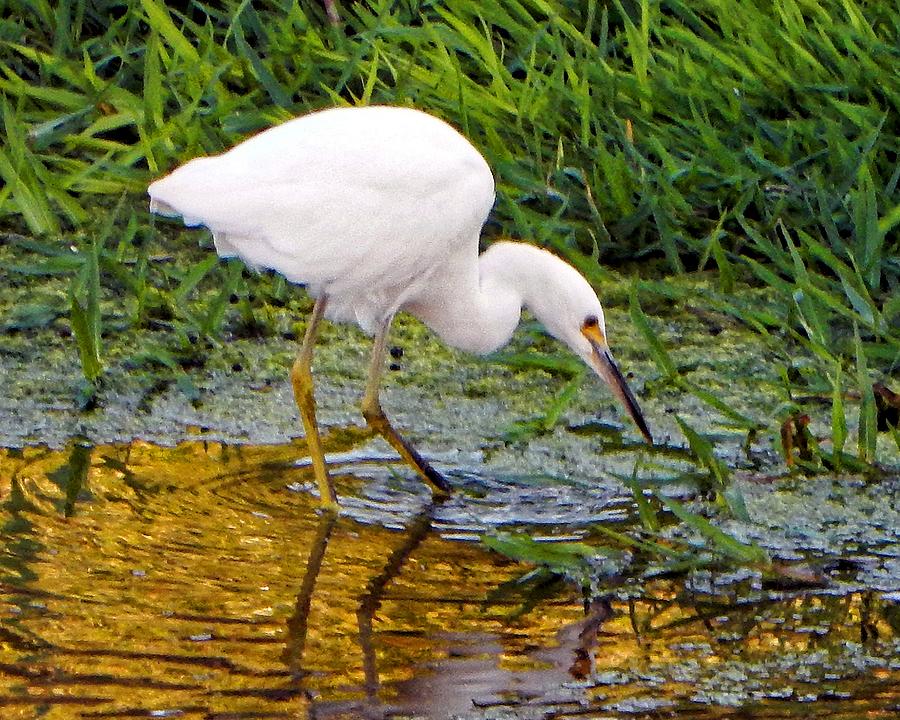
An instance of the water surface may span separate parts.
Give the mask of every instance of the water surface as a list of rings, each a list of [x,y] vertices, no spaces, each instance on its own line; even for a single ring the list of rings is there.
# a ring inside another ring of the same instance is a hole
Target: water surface
[[[318,514],[302,444],[256,447],[197,442],[166,449],[142,443],[94,447],[74,441],[64,452],[32,447],[0,454],[0,574],[0,718],[137,718],[141,717],[272,718],[470,717],[475,718],[762,717],[895,718],[900,704],[900,595],[887,589],[840,582],[762,587],[747,573],[657,579],[639,588],[590,599],[563,581],[529,582],[529,568],[486,551],[472,538],[507,526],[590,540],[590,524],[604,522],[623,530],[633,520],[628,499],[600,486],[562,485],[540,478],[489,478],[462,471],[453,480],[462,489],[447,503],[432,507],[429,494],[403,469],[354,454],[351,442],[337,481],[345,510],[338,519]],[[897,561],[896,545],[879,550],[884,566]],[[849,559],[843,575],[857,578],[859,562]]]

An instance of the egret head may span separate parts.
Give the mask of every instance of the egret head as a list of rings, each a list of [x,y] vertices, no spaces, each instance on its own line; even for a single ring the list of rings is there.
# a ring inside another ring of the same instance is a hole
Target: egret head
[[[608,384],[613,393],[622,404],[647,442],[652,444],[652,438],[639,405],[611,353],[608,344],[603,309],[593,289],[584,277],[576,269],[555,257],[551,272],[545,272],[543,285],[538,292],[529,292],[525,303],[552,335],[567,345]]]

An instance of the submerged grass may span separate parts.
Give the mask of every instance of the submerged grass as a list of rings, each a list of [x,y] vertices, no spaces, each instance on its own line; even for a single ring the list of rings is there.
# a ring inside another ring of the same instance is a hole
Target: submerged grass
[[[0,148],[0,221],[8,239],[40,255],[34,263],[6,270],[71,278],[70,322],[89,389],[103,378],[103,327],[167,328],[171,339],[165,347],[146,347],[129,361],[164,369],[192,396],[181,367],[197,360],[227,332],[267,332],[265,304],[284,304],[284,281],[245,278],[240,265],[200,254],[172,264],[165,220],[154,226],[140,204],[148,181],[192,156],[222,151],[248,134],[312,109],[339,104],[389,103],[415,105],[453,121],[482,150],[497,174],[498,200],[485,234],[522,237],[556,250],[602,288],[612,266],[640,263],[646,275],[713,270],[715,280],[689,300],[748,325],[771,348],[793,347],[812,360],[801,372],[786,367],[784,416],[748,417],[682,375],[641,305],[687,301],[686,291],[649,278],[634,284],[630,315],[665,383],[702,401],[724,426],[750,434],[768,431],[777,445],[782,424],[825,396],[830,404],[831,451],[817,446],[793,465],[806,470],[872,467],[878,460],[878,414],[871,384],[895,378],[900,356],[900,6],[889,0],[696,0],[622,0],[574,3],[543,0],[333,3],[337,16],[322,3],[268,1],[163,3],[158,0],[9,2],[0,20],[0,104],[5,140]],[[567,384],[540,417],[510,431],[513,440],[553,428],[578,385],[580,372],[561,368]],[[683,427],[698,464],[708,469],[723,503],[740,515],[709,441]],[[734,289],[747,285],[768,288],[767,302],[756,304]],[[95,217],[124,194],[126,202],[105,224]],[[504,357],[510,365],[535,363],[534,357]],[[858,418],[848,418],[848,397],[860,408]]]
[[[654,509],[640,491],[636,491],[643,527],[620,532],[603,523],[593,527],[593,532],[606,543],[555,540],[547,537],[536,539],[524,533],[500,532],[482,537],[482,543],[488,548],[509,558],[536,566],[537,577],[545,579],[559,577],[581,588],[586,595],[593,598],[605,594],[626,583],[645,581],[652,576],[677,575],[708,568],[724,569],[735,566],[754,567],[764,574],[772,573],[774,568],[768,553],[756,544],[743,542],[718,527],[701,515],[688,509],[676,500],[656,494],[658,505],[664,512]],[[663,530],[663,525],[680,520],[690,537],[674,537]],[[531,580],[535,574],[529,573],[524,577]]]

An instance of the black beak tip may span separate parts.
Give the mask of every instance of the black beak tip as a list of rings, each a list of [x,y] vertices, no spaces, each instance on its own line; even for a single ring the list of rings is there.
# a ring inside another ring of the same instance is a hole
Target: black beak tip
[[[652,446],[654,443],[652,436],[646,424],[642,423],[639,427],[639,429],[644,439],[647,444]]]
[[[600,361],[597,367],[598,372],[610,386],[615,394],[617,395],[648,445],[653,445],[653,439],[638,403],[621,371],[609,352],[606,348],[594,345],[594,349],[596,356]]]
[[[637,428],[645,441],[649,445],[653,445],[653,439],[648,426],[636,402],[635,402],[633,406],[632,418]]]

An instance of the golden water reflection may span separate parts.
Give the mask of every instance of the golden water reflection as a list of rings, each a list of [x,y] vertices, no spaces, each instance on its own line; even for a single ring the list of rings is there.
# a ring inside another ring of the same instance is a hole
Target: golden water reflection
[[[314,497],[289,489],[308,481],[309,470],[295,466],[303,446],[237,447],[197,442],[166,450],[141,443],[93,448],[76,442],[64,453],[38,448],[0,453],[0,543],[0,714],[1,718],[142,717],[264,718],[291,717],[448,717],[469,712],[486,718],[499,708],[535,711],[535,718],[583,715],[593,708],[610,717],[661,701],[660,710],[694,701],[698,717],[727,715],[729,704],[696,697],[699,685],[719,672],[786,658],[838,653],[860,646],[860,656],[890,652],[897,635],[896,605],[871,594],[794,598],[739,607],[722,598],[687,602],[678,583],[659,581],[641,600],[597,601],[587,610],[579,593],[559,586],[523,614],[521,597],[496,591],[528,570],[468,543],[450,542],[432,530],[429,506],[398,531],[317,514]],[[751,671],[763,707],[786,708],[808,690],[821,702],[873,717],[887,717],[900,698],[898,669],[889,663],[838,673],[825,661],[808,679],[789,679],[790,694],[780,699]]]

